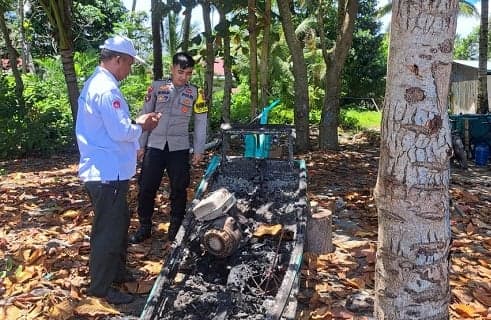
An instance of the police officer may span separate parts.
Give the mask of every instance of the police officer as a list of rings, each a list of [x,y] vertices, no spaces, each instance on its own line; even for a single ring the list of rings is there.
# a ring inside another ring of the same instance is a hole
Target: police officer
[[[202,158],[206,138],[207,116],[207,108],[202,98],[200,103],[195,103],[198,99],[198,91],[196,87],[188,82],[192,75],[195,62],[189,54],[181,52],[173,55],[170,79],[154,81],[148,90],[142,113],[157,112],[162,114],[159,124],[153,131],[143,133],[140,139],[140,145],[145,148],[141,173],[139,181],[138,212],[140,226],[136,233],[130,237],[130,243],[140,243],[151,236],[152,218],[156,194],[161,182],[165,169],[169,178],[170,184],[170,226],[168,232],[168,240],[174,240],[185,214],[187,195],[187,189],[190,183],[189,147],[189,125],[191,117],[194,116],[193,156],[192,162],[195,166]]]
[[[119,35],[105,41],[100,54],[100,64],[85,84],[78,101],[78,111],[76,123],[76,135],[80,154],[79,175],[90,198],[95,215],[93,219],[90,241],[90,286],[88,290],[89,295],[105,298],[110,303],[117,304],[130,303],[134,296],[123,293],[112,287],[113,284],[125,282],[129,276],[126,269],[127,242],[130,217],[127,201],[128,181],[136,173],[136,159],[139,146],[138,140],[142,132],[152,130],[158,123],[159,115],[153,112],[140,116],[132,123],[128,106],[118,87],[120,81],[127,77],[135,59],[142,60],[137,56],[132,41]]]

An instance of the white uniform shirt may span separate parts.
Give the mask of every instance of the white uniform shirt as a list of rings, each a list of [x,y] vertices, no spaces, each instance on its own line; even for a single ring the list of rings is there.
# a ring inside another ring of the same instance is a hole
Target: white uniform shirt
[[[97,67],[94,73],[86,82],[78,100],[78,111],[76,125],[76,136],[80,153],[79,176],[83,182],[93,181],[128,180],[136,173],[136,156],[139,146],[138,139],[142,132],[142,127],[131,123],[129,108],[118,87],[119,83],[109,71],[101,67]]]

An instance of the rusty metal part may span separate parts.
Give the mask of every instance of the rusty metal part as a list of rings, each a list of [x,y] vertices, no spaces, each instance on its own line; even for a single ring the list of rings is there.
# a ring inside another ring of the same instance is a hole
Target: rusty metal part
[[[229,256],[237,249],[242,237],[242,233],[234,218],[230,216],[226,216],[218,219],[213,223],[212,227],[205,232],[201,241],[206,250],[212,254],[219,257],[225,257]]]

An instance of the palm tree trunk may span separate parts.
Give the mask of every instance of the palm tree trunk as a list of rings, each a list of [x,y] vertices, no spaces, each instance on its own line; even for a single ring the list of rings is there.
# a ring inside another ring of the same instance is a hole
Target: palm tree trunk
[[[45,11],[52,26],[55,31],[63,66],[72,115],[75,128],[76,117],[78,108],[78,103],[77,101],[79,94],[74,66],[73,55],[72,21],[71,17],[72,0],[39,0]]]
[[[182,41],[181,45],[182,51],[187,52],[189,47],[191,23],[192,13],[192,7],[186,7],[186,8],[183,14],[184,14],[184,19],[182,23],[182,30],[183,28],[182,35]]]
[[[205,99],[208,106],[209,107],[213,105],[213,86],[214,66],[215,58],[213,44],[214,39],[213,39],[210,15],[211,11],[211,4],[209,0],[203,0],[201,3],[202,6],[204,30],[206,43],[206,57],[205,55],[206,66],[204,84]]]
[[[232,74],[231,70],[232,60],[230,48],[231,44],[230,42],[229,23],[226,17],[226,11],[222,8],[218,7],[219,12],[220,16],[220,23],[226,25],[223,29],[224,33],[222,34],[223,38],[224,65],[224,74],[225,78],[224,85],[224,91],[222,111],[222,120],[226,123],[230,123],[231,119],[230,118],[231,96],[232,86]]]
[[[4,9],[0,5],[0,29],[3,35],[4,40],[7,51],[9,57],[11,69],[15,80],[15,92],[16,96],[19,106],[23,107],[24,103],[23,94],[24,86],[21,75],[17,67],[17,55],[10,38],[10,33],[7,27],[5,19],[5,14]]]
[[[302,152],[310,149],[309,132],[309,106],[308,85],[307,66],[304,58],[302,45],[295,34],[295,28],[293,24],[292,17],[290,10],[290,1],[286,0],[278,0],[277,2],[280,14],[282,18],[281,21],[287,43],[291,53],[292,63],[292,71],[294,75],[294,118],[296,134],[296,139],[295,143],[296,151]]]
[[[78,106],[79,88],[78,89],[77,78],[76,73],[74,65],[74,54],[72,48],[68,49],[60,49],[60,53],[64,74],[65,80],[67,87],[69,97],[69,101],[71,106]],[[77,111],[78,108],[72,108],[72,113],[73,119],[76,119]]]
[[[339,0],[338,5],[338,26],[336,42],[332,51],[329,55],[326,51],[325,36],[321,36],[321,44],[324,60],[326,64],[326,70],[325,95],[323,103],[323,111],[321,117],[319,132],[319,145],[320,149],[324,150],[328,149],[333,150],[337,150],[339,146],[338,137],[339,109],[339,101],[341,89],[341,78],[344,65],[352,43],[355,21],[358,8],[358,0]],[[320,31],[323,35],[323,15],[319,15],[318,22]],[[323,10],[321,5],[318,10]]]
[[[256,29],[257,19],[255,11],[256,11],[256,0],[248,0],[248,21],[249,43],[249,57],[250,71],[249,80],[250,88],[251,110],[251,119],[255,118],[257,113],[258,105],[258,81],[257,52],[257,33]]]
[[[479,55],[478,78],[479,82],[478,91],[478,113],[485,114],[489,112],[489,106],[487,84],[487,66],[488,54],[487,56],[488,48],[488,0],[481,0],[481,20],[479,36]]]
[[[265,0],[265,10],[263,16],[264,25],[263,32],[263,39],[262,44],[259,76],[261,89],[260,92],[260,99],[261,107],[267,106],[268,102],[269,80],[270,52],[271,46],[270,42],[271,34],[271,0]]]
[[[162,79],[163,75],[162,49],[161,33],[160,31],[162,19],[158,0],[151,0],[151,20],[152,32],[153,54],[154,59],[153,68],[153,74],[154,80]]]
[[[382,121],[379,171],[375,192],[379,223],[377,256],[375,272],[375,315],[377,319],[435,319],[448,320],[450,295],[448,276],[449,270],[449,254],[451,237],[449,207],[449,158],[451,154],[451,140],[447,109],[447,103],[458,8],[458,0],[437,2],[430,0],[416,1],[395,1],[392,18],[386,92],[384,102]]]

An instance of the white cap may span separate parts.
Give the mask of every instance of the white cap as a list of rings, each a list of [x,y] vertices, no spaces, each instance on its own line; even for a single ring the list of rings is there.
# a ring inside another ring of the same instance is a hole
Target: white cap
[[[142,63],[146,63],[143,59],[138,56],[132,41],[126,37],[117,35],[113,37],[106,40],[103,45],[99,46],[99,48],[113,51],[121,53],[128,55],[132,57],[136,60]]]

